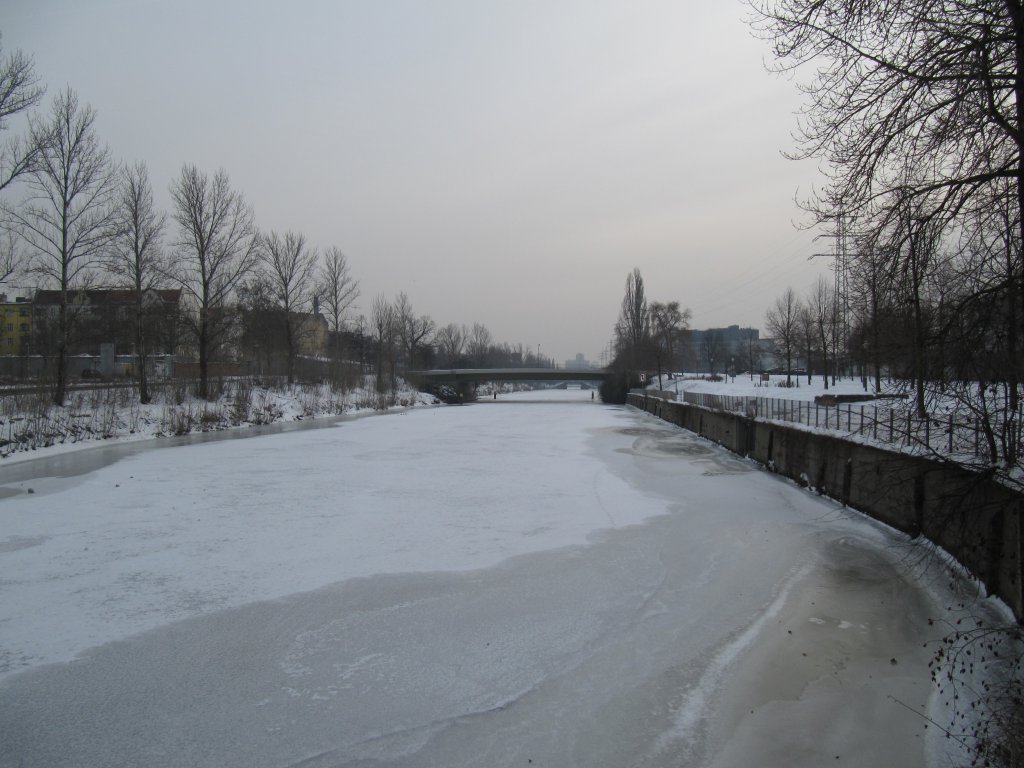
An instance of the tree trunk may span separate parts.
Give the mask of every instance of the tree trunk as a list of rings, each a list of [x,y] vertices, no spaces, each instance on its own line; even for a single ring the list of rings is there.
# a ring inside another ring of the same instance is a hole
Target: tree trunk
[[[878,295],[877,274],[873,265],[872,272],[871,299],[872,305],[871,327],[872,331],[872,361],[874,369],[874,378],[875,394],[881,393],[880,353],[880,340],[878,314]]]
[[[288,359],[287,362],[287,380],[288,384],[293,384],[295,380],[296,356],[296,335],[293,321],[291,314],[287,305],[285,305],[285,326],[287,350]]]
[[[138,378],[140,403],[145,404],[149,403],[151,399],[148,389],[148,384],[146,366],[146,357],[144,323],[144,311],[141,285],[137,280],[136,285],[136,352],[139,369]]]
[[[63,406],[66,398],[67,380],[67,350],[69,334],[68,327],[67,291],[63,289],[58,312],[58,344],[55,377],[55,386],[53,398],[53,403],[57,406]]]
[[[827,350],[827,336],[823,325],[820,325],[819,331],[822,353],[821,357],[822,363],[822,378],[824,390],[828,392],[829,386],[829,362]]]
[[[1024,244],[1024,11],[1020,2],[1006,2],[1013,22],[1015,53],[1015,96],[1016,130],[1013,136],[1017,151],[1016,199],[1020,242]],[[1007,324],[1008,368],[1008,378],[1009,400],[1006,415],[1008,419],[1008,431],[1015,438],[1017,433],[1016,421],[1019,411],[1020,372],[1018,368],[1018,347],[1021,332],[1018,326],[1017,305],[1018,297],[1024,303],[1024,291],[1019,291],[1017,283],[1019,271],[1014,263],[1011,245],[1008,241],[1007,250],[1009,315]],[[1011,438],[1012,445],[1007,445],[1006,467],[1012,467],[1016,462],[1020,450],[1015,439]],[[1024,319],[1024,305],[1020,316]]]
[[[914,331],[913,360],[916,395],[915,399],[917,416],[922,419],[927,417],[925,393],[926,359],[926,342],[920,293],[921,281],[917,236],[911,231],[910,242],[910,264],[912,272],[912,300]]]
[[[385,391],[383,372],[384,344],[380,343],[377,350],[375,372],[376,390],[379,394]]]
[[[198,336],[199,358],[199,397],[205,400],[209,400],[208,375],[209,367],[208,352],[209,331],[208,326],[207,311],[204,307],[200,312],[199,332]]]

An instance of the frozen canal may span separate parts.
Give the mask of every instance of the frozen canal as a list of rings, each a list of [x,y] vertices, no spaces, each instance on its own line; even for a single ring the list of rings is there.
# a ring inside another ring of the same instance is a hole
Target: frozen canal
[[[919,711],[928,707],[928,617],[937,611],[927,593],[905,579],[902,549],[880,528],[699,439],[630,409],[593,404],[587,393],[568,391],[552,402],[501,401],[364,418],[321,429],[141,451],[83,475],[32,479],[23,468],[0,466],[0,577],[0,766],[304,766],[715,766],[926,765],[931,750]]]

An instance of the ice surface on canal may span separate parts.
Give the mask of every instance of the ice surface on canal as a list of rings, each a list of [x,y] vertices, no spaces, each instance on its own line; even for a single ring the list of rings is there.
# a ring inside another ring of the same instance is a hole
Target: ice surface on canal
[[[869,765],[876,755],[898,756],[902,765],[922,765],[921,721],[889,697],[927,705],[927,652],[920,649],[929,600],[897,570],[886,531],[689,434],[632,410],[592,404],[586,391],[554,394],[580,402],[521,403],[507,400],[370,418],[332,428],[140,453],[81,477],[17,482],[0,505],[0,645],[8,677],[0,682],[0,762],[31,766],[235,766],[478,765],[650,766],[754,764],[768,745],[781,745],[789,765],[816,765],[842,754]],[[841,710],[844,731],[823,739]]]
[[[14,671],[27,664],[70,659],[82,649],[175,620],[262,599],[279,597],[355,577],[394,572],[479,569],[511,556],[584,543],[595,530],[637,523],[667,509],[595,463],[588,445],[592,430],[615,424],[623,415],[586,402],[572,408],[538,405],[546,414],[538,420],[522,409],[481,406],[408,412],[348,422],[333,428],[143,452],[78,480],[24,481],[33,491],[2,501],[2,585],[3,625],[0,671]]]

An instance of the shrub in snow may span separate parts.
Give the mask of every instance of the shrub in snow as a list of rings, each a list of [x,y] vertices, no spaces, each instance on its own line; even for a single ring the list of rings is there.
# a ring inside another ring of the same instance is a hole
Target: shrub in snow
[[[945,621],[952,629],[940,642],[929,667],[947,717],[946,724],[936,723],[943,733],[962,747],[973,766],[996,766],[1002,768],[1019,768],[1024,765],[1024,629],[1018,624],[991,625],[982,620],[963,613],[965,605],[948,609],[951,615],[961,612],[960,617]]]

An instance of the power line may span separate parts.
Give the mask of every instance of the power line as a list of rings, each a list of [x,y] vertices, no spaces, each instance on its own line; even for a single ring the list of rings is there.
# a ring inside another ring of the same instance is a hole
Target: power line
[[[771,276],[777,281],[807,269],[806,262],[807,254],[792,247],[803,233],[798,231],[774,247],[766,258],[764,266],[745,275],[742,279],[724,286],[703,296],[701,302],[690,307],[695,316],[713,309],[720,310],[724,307],[735,306],[741,303],[745,298],[762,292],[762,284],[765,278]],[[775,256],[788,251],[789,255],[779,261]]]

